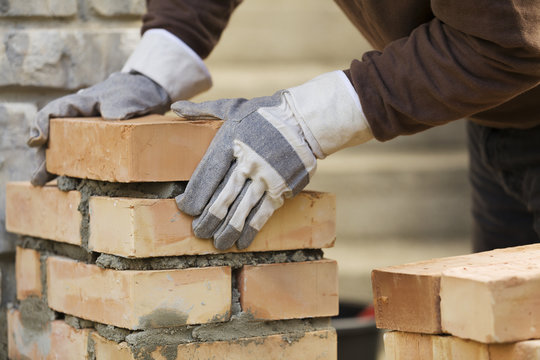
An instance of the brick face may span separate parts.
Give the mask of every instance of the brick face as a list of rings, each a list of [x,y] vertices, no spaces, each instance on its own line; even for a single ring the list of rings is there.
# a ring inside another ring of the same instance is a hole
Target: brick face
[[[0,17],[15,17],[13,16],[22,17],[32,16],[53,17],[63,17],[76,15],[77,11],[77,0],[54,0],[50,1],[36,0],[26,0],[24,1],[2,1],[0,4]]]
[[[244,266],[240,274],[238,283],[241,295],[240,299],[243,311],[250,313],[257,319],[269,320],[332,316],[338,315],[338,291],[337,262],[325,259],[319,261],[248,266]]]
[[[16,360],[24,360],[28,359],[39,360],[64,360],[79,359],[84,360],[89,359],[87,351],[90,330],[86,329],[78,330],[71,327],[62,321],[56,320],[51,322],[39,330],[34,323],[26,326],[22,320],[20,312],[12,309],[8,311],[7,319],[8,323],[8,347],[9,359]]]
[[[4,41],[0,42],[0,86],[28,86],[67,89],[73,90],[82,87],[88,87],[105,79],[110,73],[120,70],[127,57],[133,51],[139,36],[137,29],[89,30],[76,30],[58,29],[56,30],[10,30],[0,33]],[[113,48],[115,51],[106,51]]]
[[[82,216],[78,210],[81,197],[80,193],[76,191],[64,192],[54,186],[34,187],[29,182],[15,182],[7,184],[6,216],[6,227],[8,231],[20,234],[33,236],[79,245],[81,244],[80,227]]]
[[[17,246],[16,253],[16,273],[17,295],[17,300],[23,300],[29,296],[33,296],[42,297],[41,268],[40,255],[38,251],[31,249],[24,249]]]
[[[93,197],[90,201],[90,210],[91,214],[89,246],[93,251],[109,253],[127,257],[143,257],[204,254],[218,252],[210,240],[196,238],[193,234],[191,223],[193,218],[179,212],[174,199],[145,199],[123,198]],[[270,251],[309,248],[324,248],[333,246],[335,238],[335,198],[332,194],[309,192],[302,192],[295,198],[287,201],[271,218],[246,251]],[[234,248],[228,251],[239,251]]]
[[[120,16],[141,16],[146,12],[145,0],[118,0],[114,1],[106,0],[90,0],[91,8],[96,11],[99,15],[107,17]]]
[[[164,359],[162,354],[165,349],[167,354],[176,353],[175,357],[169,360],[189,359],[194,360],[227,360],[231,359],[238,360],[288,360],[292,359],[299,360],[337,360],[337,338],[334,330],[320,330],[305,333],[302,337],[293,341],[287,341],[287,335],[280,334],[261,337],[242,338],[232,341],[222,341],[202,343],[195,343],[160,347],[150,352],[152,359]],[[126,343],[117,344],[94,333],[95,350],[96,360],[106,360],[110,359],[123,360],[135,360]],[[177,347],[172,351],[166,351],[172,346]]]
[[[86,319],[129,329],[154,328],[224,321],[228,319],[231,305],[231,271],[229,267],[214,267],[177,270],[135,271],[120,271],[109,269],[102,269],[95,265],[86,264],[65,258],[49,257],[47,261],[47,284],[48,304],[52,309]]]

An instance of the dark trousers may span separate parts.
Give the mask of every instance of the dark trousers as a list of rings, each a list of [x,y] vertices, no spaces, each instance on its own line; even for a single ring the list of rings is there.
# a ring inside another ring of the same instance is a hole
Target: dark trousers
[[[467,128],[470,159],[470,180],[472,187],[473,242],[473,251],[481,251],[540,242],[540,126],[528,130],[505,129],[497,129],[481,126],[469,121]]]

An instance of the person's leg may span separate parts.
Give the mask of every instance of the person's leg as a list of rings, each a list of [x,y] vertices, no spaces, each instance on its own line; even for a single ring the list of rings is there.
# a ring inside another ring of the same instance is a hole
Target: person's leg
[[[534,230],[534,215],[516,193],[508,186],[508,182],[518,183],[521,177],[519,171],[514,173],[502,170],[499,164],[498,158],[501,147],[499,141],[500,131],[487,128],[468,122],[468,137],[470,160],[469,172],[472,196],[473,234],[473,248],[475,252],[538,242],[540,238]],[[505,156],[509,155],[505,149]]]

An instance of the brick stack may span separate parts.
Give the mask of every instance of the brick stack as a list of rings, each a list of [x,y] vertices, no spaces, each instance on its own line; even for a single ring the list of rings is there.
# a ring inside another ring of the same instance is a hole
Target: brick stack
[[[531,360],[540,359],[540,244],[536,244],[462,256],[438,259],[373,270],[372,277],[377,326],[384,329],[394,330],[385,334],[384,339],[387,360],[432,359]]]
[[[17,303],[8,310],[8,338],[10,359],[336,359],[336,335],[328,320],[338,312],[336,261],[324,259],[321,249],[333,246],[335,238],[335,198],[329,194],[304,191],[278,210],[247,250],[216,251],[209,240],[196,239],[191,230],[191,218],[178,211],[173,198],[182,192],[189,177],[219,126],[217,122],[188,122],[160,115],[120,122],[106,122],[99,119],[57,119],[52,121],[50,142],[47,154],[49,171],[62,175],[55,183],[38,189],[25,182],[10,183],[7,189],[6,224],[9,231],[19,234],[16,253]]]

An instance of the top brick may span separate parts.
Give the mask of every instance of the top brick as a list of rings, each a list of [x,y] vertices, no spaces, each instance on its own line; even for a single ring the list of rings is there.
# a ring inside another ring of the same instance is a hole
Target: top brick
[[[55,0],[51,1],[35,0],[27,0],[25,1],[4,1],[0,2],[0,16],[7,17],[20,17],[33,16],[56,17],[67,17],[75,15],[77,12],[77,0]]]
[[[148,182],[188,180],[202,157],[222,122],[218,121],[185,121],[178,117],[153,115],[136,119],[121,121],[105,121],[100,118],[75,118],[53,119],[50,125],[49,147],[47,151],[47,170],[53,174],[115,182]]]

